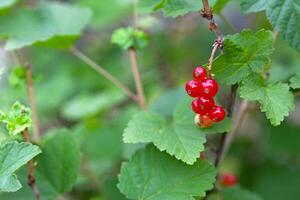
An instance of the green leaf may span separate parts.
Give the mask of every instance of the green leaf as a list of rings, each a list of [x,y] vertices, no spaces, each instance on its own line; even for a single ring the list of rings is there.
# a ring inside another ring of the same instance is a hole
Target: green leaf
[[[150,145],[146,149],[138,151],[129,162],[122,164],[118,187],[123,194],[129,199],[144,200],[191,200],[196,196],[205,196],[205,191],[211,189],[215,180],[216,172],[215,168],[206,161],[201,160],[192,165],[187,165],[174,159],[165,153],[159,151],[154,146]]]
[[[299,22],[300,18],[300,2],[297,0],[278,0],[274,1],[270,1],[268,4],[267,12],[267,16],[275,30],[279,31],[284,39],[285,40],[294,48],[300,51],[300,26]]]
[[[263,78],[259,76],[254,76],[246,78],[242,85],[239,92],[241,97],[251,101],[258,101],[261,105],[260,107],[261,111],[266,113],[266,117],[270,120],[271,124],[275,126],[280,124],[283,120],[285,116],[288,116],[289,112],[295,110],[294,98],[293,94],[290,92],[288,84],[280,83],[271,84],[265,85]]]
[[[67,47],[73,44],[73,43],[80,34],[82,30],[87,23],[91,15],[90,10],[77,7],[66,4],[51,2],[41,2],[36,9],[26,8],[18,9],[16,13],[13,13],[13,16],[6,16],[0,17],[1,24],[0,31],[0,36],[6,36],[7,40],[5,46],[5,50],[12,50],[21,48],[32,45],[59,47]],[[61,16],[63,12],[63,18]]]
[[[40,153],[41,153],[40,149],[36,146],[29,143],[8,142],[0,148],[0,191],[7,192],[14,192],[18,190],[22,187],[21,184],[14,173],[22,166],[24,165],[30,160]]]
[[[145,47],[148,45],[149,41],[148,35],[143,31],[139,30],[136,30],[130,27],[126,27],[128,28],[122,28],[115,30],[112,36],[112,43],[117,45],[123,49],[126,50],[130,48],[140,49]]]
[[[3,200],[31,200],[35,199],[34,195],[29,185],[28,184],[28,170],[27,166],[23,166],[22,168],[18,170],[17,174],[20,181],[23,186],[21,189],[15,192],[11,193],[1,193],[0,195],[0,199]],[[43,200],[52,200],[56,199],[59,195],[53,189],[49,183],[42,177],[40,175],[36,170],[35,173],[36,183],[41,195],[42,199]]]
[[[171,123],[168,123],[166,119],[160,115],[152,112],[143,112],[136,114],[133,118],[129,123],[126,129],[124,130],[123,139],[125,143],[144,143],[153,142],[161,151],[165,151],[171,155],[189,164],[193,164],[199,156],[199,152],[204,151],[204,144],[206,141],[205,135],[194,123],[194,114],[190,108],[190,101],[184,100],[177,105],[174,111],[173,115],[173,119]]]
[[[230,187],[232,188],[223,189],[222,191],[224,198],[224,200],[261,200],[263,199],[256,194],[248,191],[244,190],[239,187]]]
[[[263,11],[261,10],[266,10],[266,14],[268,19],[276,31],[280,32],[282,37],[294,48],[300,51],[300,24],[298,23],[300,19],[300,2],[297,0],[278,0],[274,1],[268,0],[241,0],[241,8],[245,13]]]
[[[1,0],[0,5],[0,10],[5,9],[6,9],[12,6],[18,2],[18,0]]]
[[[173,112],[172,121],[168,118],[172,116],[166,115],[162,116],[163,113],[159,114],[158,109],[154,110],[158,112],[151,111],[147,112],[141,112],[133,116],[132,120],[129,121],[128,125],[123,134],[123,141],[126,143],[147,143],[151,142],[162,151],[165,151],[176,158],[189,164],[193,164],[199,156],[199,152],[204,151],[204,143],[206,142],[205,133],[222,133],[230,130],[233,126],[231,120],[226,118],[223,122],[214,124],[212,127],[203,129],[197,127],[194,123],[195,114],[191,110],[190,106],[191,102],[191,98],[184,98],[180,97],[181,101],[175,105],[171,105]],[[181,96],[181,93],[176,93],[179,91],[175,90],[165,96],[168,99],[175,94]],[[159,102],[163,102],[163,98],[161,98]]]
[[[262,11],[266,9],[268,4],[269,3],[267,2],[271,0],[240,0],[241,2],[241,10],[245,13],[257,12]]]
[[[255,33],[249,30],[243,30],[241,33],[233,35],[227,36],[224,43],[224,54],[217,57],[213,65],[213,72],[220,81],[227,84],[233,84],[239,82],[252,73],[261,73],[267,68],[270,63],[270,56],[273,51],[273,39],[271,31],[261,30]]]
[[[70,132],[64,129],[59,129],[50,134],[43,142],[41,147],[43,152],[38,158],[38,163],[37,169],[39,174],[49,183],[49,187],[52,187],[58,194],[62,194],[69,191],[75,183],[80,164],[80,151],[79,146],[77,142]]]
[[[70,120],[77,120],[91,116],[92,116],[102,111],[110,108],[120,103],[125,97],[122,93],[118,92],[101,92],[103,93],[93,94],[79,94],[81,95],[75,97],[71,100],[63,107],[62,114],[64,117]]]
[[[296,75],[290,79],[290,87],[294,89],[300,89],[300,74],[299,74],[297,75]]]
[[[29,108],[27,108],[19,103],[20,102],[16,102],[12,107],[10,112],[7,113],[0,111],[0,122],[5,123],[10,135],[14,136],[21,132],[27,128],[29,128],[31,125],[31,112]]]

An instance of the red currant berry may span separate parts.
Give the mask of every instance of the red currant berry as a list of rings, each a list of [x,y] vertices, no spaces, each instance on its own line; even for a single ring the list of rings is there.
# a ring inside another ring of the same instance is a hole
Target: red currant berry
[[[215,103],[213,99],[214,98],[209,98],[199,97],[199,98],[193,101],[192,104],[192,108],[195,113],[200,114],[204,114],[208,112],[214,105],[215,107]]]
[[[214,79],[208,78],[209,79],[205,79],[202,83],[201,81],[201,91],[203,96],[207,97],[211,97],[211,98],[215,96],[217,94],[218,90],[218,85],[216,81]]]
[[[206,70],[201,66],[197,67],[196,67],[193,72],[193,75],[195,79],[201,81],[205,79],[207,74]]]
[[[213,107],[209,110],[208,115],[210,119],[216,122],[220,122],[221,121],[225,118],[226,114],[225,109],[224,111],[223,107],[219,106],[215,106]]]
[[[226,186],[233,186],[237,184],[237,179],[235,175],[234,174],[226,173],[227,174],[222,174],[220,178],[221,184],[221,185]]]
[[[185,89],[189,96],[194,97],[198,97],[201,93],[201,89],[200,87],[201,83],[199,81],[195,80],[189,80],[191,81],[187,82]]]
[[[195,117],[195,124],[201,127],[201,128],[205,128],[210,127],[212,126],[214,122],[209,118],[207,114],[201,115],[197,114]]]

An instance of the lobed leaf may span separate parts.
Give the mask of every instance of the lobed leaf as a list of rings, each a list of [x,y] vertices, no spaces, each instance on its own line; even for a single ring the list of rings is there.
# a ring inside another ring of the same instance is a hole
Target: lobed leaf
[[[135,115],[128,125],[123,134],[123,141],[126,143],[152,143],[159,149],[166,152],[180,160],[181,160],[188,164],[193,164],[199,156],[199,152],[204,151],[204,143],[206,142],[205,133],[227,132],[232,126],[230,120],[226,120],[222,123],[218,123],[208,129],[199,129],[194,123],[194,114],[190,107],[191,101],[190,99],[182,99],[176,106],[173,112],[172,121],[154,112],[141,112]]]
[[[240,96],[251,101],[255,101],[255,100],[259,102],[261,106],[260,107],[261,111],[266,113],[267,118],[270,119],[271,124],[275,126],[280,124],[283,121],[284,117],[288,115],[290,111],[294,111],[295,107],[294,101],[294,97],[288,85],[289,84],[279,83],[265,85],[263,78],[259,76],[252,76],[244,80],[240,89]]]
[[[215,180],[216,170],[213,166],[206,161],[200,160],[193,165],[187,165],[174,159],[165,153],[161,152],[151,145],[149,145],[146,149],[138,151],[132,158],[131,161],[122,164],[118,187],[121,192],[129,199],[144,200],[193,200],[195,196],[205,196],[205,192],[212,188]]]
[[[16,142],[9,142],[0,147],[0,191],[5,192],[14,192],[20,189],[22,186],[17,177],[14,173],[22,166],[24,165],[30,160],[40,153],[41,153],[41,151],[38,146],[33,145],[29,143],[23,143],[25,142],[20,143]]]
[[[193,164],[199,156],[199,152],[204,151],[204,145],[203,145],[206,141],[204,132],[199,131],[201,130],[194,125],[194,115],[190,108],[189,101],[185,101],[178,104],[175,109],[173,115],[173,119],[171,123],[167,123],[167,121],[165,118],[158,114],[150,112],[145,112],[139,113],[133,117],[133,118],[129,123],[126,129],[124,130],[123,139],[125,143],[145,143],[152,142],[156,146],[162,151],[165,151],[179,159],[189,164]]]
[[[270,63],[270,56],[273,51],[273,43],[274,43],[271,31],[261,30],[255,33],[249,30],[243,30],[241,33],[227,36],[224,43],[224,53],[215,59],[213,66],[213,72],[220,81],[227,84],[234,84],[241,81],[249,75],[253,73],[263,73]]]
[[[278,0],[274,1],[270,0],[241,0],[241,8],[245,13],[263,11],[261,10],[266,10],[266,14],[268,19],[271,23],[275,30],[281,33],[282,37],[294,48],[300,52],[300,24],[298,23],[300,19],[300,2],[297,0]]]
[[[29,128],[30,127],[32,122],[31,119],[31,110],[22,105],[18,102],[17,102],[13,104],[13,105],[10,112],[7,113],[0,111],[0,122],[6,124],[7,130],[8,130],[10,135],[12,136],[16,135],[20,133],[27,128]]]

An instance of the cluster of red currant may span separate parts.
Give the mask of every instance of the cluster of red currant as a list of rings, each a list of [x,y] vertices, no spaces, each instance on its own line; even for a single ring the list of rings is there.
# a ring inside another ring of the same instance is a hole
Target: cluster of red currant
[[[201,127],[204,128],[212,126],[214,122],[218,122],[222,121],[225,117],[226,113],[222,106],[215,105],[214,98],[218,91],[218,83],[213,79],[209,76],[207,76],[207,71],[203,67],[199,66],[194,69],[193,74],[194,80],[187,81],[186,87],[186,91],[189,96],[198,98],[192,102],[192,108],[195,113],[197,113],[195,120],[195,123]]]

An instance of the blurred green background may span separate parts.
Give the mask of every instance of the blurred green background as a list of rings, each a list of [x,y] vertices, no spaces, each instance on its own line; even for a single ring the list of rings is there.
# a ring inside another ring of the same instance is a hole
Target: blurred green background
[[[24,52],[32,64],[38,111],[41,123],[42,132],[46,133],[54,128],[66,127],[70,128],[77,138],[82,150],[82,161],[80,173],[76,185],[71,192],[64,196],[63,199],[104,200],[125,200],[116,187],[117,177],[121,161],[129,158],[135,150],[141,147],[136,145],[125,145],[122,141],[122,133],[131,116],[140,109],[126,97],[120,90],[75,57],[66,50],[58,50],[47,48],[31,47]],[[257,193],[266,200],[295,200],[300,199],[300,111],[294,113],[281,125],[277,127],[272,127],[259,110],[257,104],[251,104],[246,117],[238,130],[238,135],[231,148],[221,168],[225,172],[231,172],[237,175],[241,186]],[[147,99],[151,109],[155,109],[168,116],[173,102],[177,102],[184,94],[182,85],[190,78],[193,67],[207,62],[209,56],[214,35],[208,30],[206,21],[201,18],[199,14],[192,14],[174,19],[163,17],[161,13],[149,15],[144,12],[139,15],[139,26],[145,30],[150,36],[150,46],[138,52],[138,59]],[[83,35],[75,45],[134,91],[135,87],[130,68],[130,63],[128,54],[111,43],[111,34],[117,28],[130,25],[132,8],[128,0],[69,0],[65,2],[92,8],[93,16]],[[216,18],[219,25],[224,34],[232,34],[246,28],[257,30],[263,28],[272,29],[263,13],[244,15],[240,13],[239,1],[231,1]],[[18,100],[28,105],[26,87],[18,82],[14,82],[13,63],[10,56],[1,50],[1,66],[4,70],[0,83],[0,107],[4,110],[9,109],[14,102]],[[288,80],[292,74],[300,73],[300,54],[288,46],[279,36],[273,58],[269,81]],[[13,197],[7,194],[0,197],[4,199],[23,200],[22,192]],[[229,88],[222,87],[220,99],[227,93]],[[0,140],[6,135],[0,133]],[[299,97],[296,104],[299,109]],[[25,190],[31,191],[25,185]],[[224,17],[231,23],[225,22]]]

